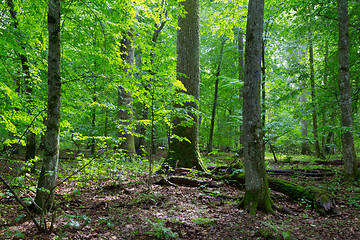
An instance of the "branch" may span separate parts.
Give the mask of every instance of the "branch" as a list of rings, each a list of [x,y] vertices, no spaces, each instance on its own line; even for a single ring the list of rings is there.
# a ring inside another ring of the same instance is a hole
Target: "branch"
[[[0,179],[13,195],[20,205],[24,208],[28,215],[34,223],[37,228],[41,233],[42,229],[36,220],[33,215],[24,203],[17,195],[12,189],[0,175]]]

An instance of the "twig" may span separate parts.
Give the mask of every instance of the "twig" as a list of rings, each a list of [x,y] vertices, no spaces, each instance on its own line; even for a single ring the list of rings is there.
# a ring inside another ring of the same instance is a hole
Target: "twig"
[[[19,139],[17,143],[13,149],[12,148],[11,152],[15,152],[18,147],[21,140],[27,132],[28,130],[33,124],[36,119],[42,112],[46,110],[46,108],[45,108],[40,111],[39,112],[33,119],[29,125],[23,133]],[[10,155],[10,153],[8,153],[8,158]]]
[[[54,186],[51,190],[52,191],[57,187],[62,184],[69,179],[73,177],[78,173],[81,171],[92,162],[95,158],[94,158],[91,160],[78,170],[76,171],[72,174],[63,180],[59,183]]]

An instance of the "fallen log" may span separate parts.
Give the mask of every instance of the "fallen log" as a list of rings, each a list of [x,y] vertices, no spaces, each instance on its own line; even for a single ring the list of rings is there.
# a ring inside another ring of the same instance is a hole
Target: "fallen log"
[[[171,185],[173,184],[182,186],[197,187],[203,186],[208,187],[217,188],[223,185],[225,183],[221,182],[218,182],[210,180],[199,180],[192,178],[180,176],[170,176],[168,177],[163,177],[155,182],[154,183],[154,184],[161,185]]]
[[[331,196],[327,193],[321,189],[313,187],[305,187],[301,186],[289,181],[272,177],[268,177],[268,182],[271,189],[275,191],[280,192],[296,200],[303,201],[305,200],[312,204],[315,210],[322,215],[332,215],[337,213],[337,209],[335,204]],[[241,184],[245,184],[245,174],[235,174],[231,175],[227,175],[219,177],[219,179],[224,180],[229,180],[236,181]]]
[[[336,173],[330,171],[318,169],[314,170],[295,169],[267,169],[266,171],[271,174],[282,175],[292,175],[296,174],[313,177],[321,177],[332,176]]]

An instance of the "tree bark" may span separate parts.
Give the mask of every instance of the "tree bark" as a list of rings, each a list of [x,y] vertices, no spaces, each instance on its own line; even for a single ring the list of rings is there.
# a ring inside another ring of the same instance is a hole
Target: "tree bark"
[[[304,155],[310,155],[310,149],[308,141],[308,121],[304,118],[302,119],[301,120],[301,129],[302,141],[301,154]],[[303,80],[300,80],[300,89],[302,89],[302,92],[299,100],[300,104],[303,103],[307,103],[308,101],[306,95],[306,89],[305,84]]]
[[[313,38],[312,40],[313,35],[312,31],[310,28],[309,39],[309,53],[310,73],[311,92],[312,104],[312,113],[313,131],[314,145],[315,155],[316,157],[324,159],[325,158],[322,153],[319,144],[318,133],[317,112],[316,98],[315,81],[314,61]]]
[[[352,116],[351,93],[350,79],[349,66],[349,31],[348,8],[347,0],[337,0],[338,12],[339,34],[338,47],[339,69],[338,82],[340,94],[341,125],[343,129],[341,130],[343,131],[341,136],[342,142],[342,147],[344,162],[344,173],[346,177],[358,178],[359,176],[358,166],[355,154],[354,146],[353,131],[353,120]]]
[[[329,53],[328,40],[326,40],[325,50],[324,65],[324,85],[327,86],[328,82],[328,55]],[[322,123],[323,127],[325,127],[327,123],[327,108],[325,103],[323,106],[323,114]],[[321,150],[324,157],[326,153],[326,134],[323,134],[322,139],[322,141]]]
[[[32,96],[33,89],[31,83],[31,79],[29,65],[30,65],[27,56],[20,52],[19,56],[21,61],[22,71],[24,77],[25,91],[25,98],[28,105],[27,107],[29,115],[30,113],[31,115],[31,110],[30,110],[32,103],[31,94]],[[29,127],[30,130],[27,136],[26,142],[26,146],[25,161],[28,161],[35,158],[36,152],[36,137],[35,133],[31,130],[33,128]],[[18,30],[18,21],[16,15],[17,15],[13,1],[14,0],[6,0],[9,10],[10,14],[14,22],[14,28]],[[25,48],[21,42],[20,41],[20,46],[25,53]],[[35,165],[33,165],[32,172],[35,171]]]
[[[200,76],[200,7],[199,0],[188,0],[180,2],[187,14],[183,17],[179,16],[178,23],[179,28],[177,35],[177,68],[178,78],[183,84],[187,91],[183,94],[187,94],[193,97],[196,101],[199,100]],[[192,120],[191,126],[183,126],[184,122],[183,118],[175,116],[173,120],[173,124],[172,135],[167,155],[163,164],[163,168],[168,168],[185,167],[190,168],[205,169],[202,163],[200,156],[198,142],[198,116],[194,113],[198,110],[198,106],[195,101],[184,103],[183,107],[176,105],[175,108],[181,110],[181,108],[185,109]]]
[[[119,109],[118,114],[118,118],[120,122],[119,137],[122,141],[120,148],[124,149],[131,158],[135,153],[136,154],[134,138],[131,127],[133,118],[132,108],[132,101],[133,101],[131,92],[128,91],[122,87],[119,87],[118,92],[118,105]],[[134,61],[134,49],[132,45],[131,35],[124,37],[121,43],[121,47],[122,57],[124,61],[124,65],[127,65],[123,68],[124,76],[130,77],[130,69],[133,65]]]
[[[223,55],[223,50],[226,40],[227,39],[223,38],[221,43],[221,47],[219,55],[219,60],[217,69],[215,77],[216,77],[215,84],[214,99],[212,111],[211,122],[209,138],[207,149],[208,152],[212,152],[213,148],[213,137],[214,129],[215,119],[217,104],[218,92],[219,78],[221,70],[222,59]]]
[[[273,203],[270,197],[264,157],[262,153],[263,143],[263,135],[261,123],[261,59],[264,7],[264,0],[249,0],[246,36],[245,61],[244,103],[243,109],[244,129],[244,155],[245,177],[246,190],[245,195],[239,206],[248,210],[251,214],[255,214],[258,208],[267,212],[273,212],[272,207]]]
[[[61,50],[60,46],[61,42],[60,33],[60,9],[61,0],[49,0],[48,7],[48,31],[49,41],[48,64],[48,83],[47,122],[44,159],[43,164],[39,178],[35,200],[38,206],[42,207],[44,212],[46,212],[51,209],[53,203],[55,182],[57,178],[59,152],[60,130],[61,81],[60,68],[60,64]]]

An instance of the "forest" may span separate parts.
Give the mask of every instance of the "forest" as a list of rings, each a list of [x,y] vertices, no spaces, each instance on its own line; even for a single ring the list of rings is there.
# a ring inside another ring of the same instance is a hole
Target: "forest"
[[[360,164],[356,153],[360,151],[360,2],[356,0],[121,0],[115,1],[103,0],[0,0],[0,239],[360,239]]]

